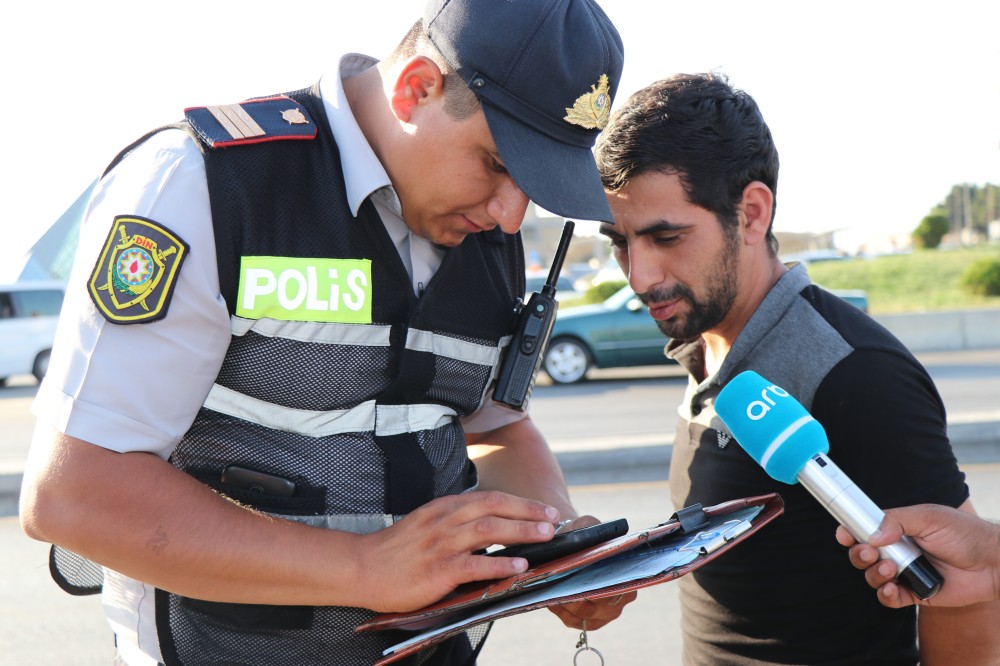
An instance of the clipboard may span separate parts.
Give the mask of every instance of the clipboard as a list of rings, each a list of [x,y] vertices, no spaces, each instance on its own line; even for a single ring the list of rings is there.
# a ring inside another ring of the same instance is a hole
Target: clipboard
[[[389,648],[375,666],[388,664],[436,644],[472,627],[501,618],[555,605],[614,596],[630,591],[674,580],[710,562],[748,538],[783,513],[784,505],[779,495],[773,494],[730,501],[707,508],[697,504],[680,510],[664,523],[631,533],[539,566],[505,579],[470,583],[459,587],[441,601],[412,612],[381,614],[358,626],[357,631],[396,629],[414,632],[411,638]]]

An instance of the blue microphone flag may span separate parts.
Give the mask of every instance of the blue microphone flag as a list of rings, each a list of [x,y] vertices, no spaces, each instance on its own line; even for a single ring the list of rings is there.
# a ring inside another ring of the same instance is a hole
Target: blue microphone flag
[[[752,371],[744,371],[729,381],[716,398],[714,410],[741,446],[772,478],[793,485],[800,470],[817,453],[827,453],[829,449],[828,438],[821,424],[812,417],[800,403],[785,390]]]

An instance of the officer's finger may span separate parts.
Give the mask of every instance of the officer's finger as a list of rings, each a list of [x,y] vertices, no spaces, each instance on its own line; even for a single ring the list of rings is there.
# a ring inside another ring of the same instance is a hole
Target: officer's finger
[[[558,510],[541,502],[497,491],[478,491],[442,498],[434,502],[447,502],[445,509],[455,522],[470,522],[485,516],[495,516],[515,520],[557,522],[559,518]]]
[[[618,617],[621,613],[621,607],[614,607],[611,612],[606,611],[601,604],[588,600],[562,605],[552,606],[548,609],[559,618],[565,626],[575,629],[582,629],[586,620],[586,630],[591,631],[599,629]]]

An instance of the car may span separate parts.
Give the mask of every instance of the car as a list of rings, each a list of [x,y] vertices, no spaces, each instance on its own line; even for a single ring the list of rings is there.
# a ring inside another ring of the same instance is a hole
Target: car
[[[625,286],[602,303],[559,309],[543,362],[543,369],[555,384],[567,384],[582,381],[590,368],[626,367],[675,363],[664,356],[664,348],[668,340],[650,316],[646,307],[629,287]]]
[[[659,329],[646,307],[627,284],[602,303],[559,309],[543,360],[542,368],[555,384],[568,384],[583,381],[591,368],[613,368],[671,364],[676,362],[664,356],[664,347],[670,341]],[[864,290],[829,290],[862,310],[867,312],[868,300]]]
[[[46,281],[25,282],[0,285],[0,385],[4,385],[10,375],[31,374],[40,382],[46,374],[60,309],[64,298],[65,288],[63,283]]]
[[[864,312],[868,313],[869,303],[867,294],[864,290],[856,289],[826,289],[831,293],[838,296],[844,300],[858,308]]]
[[[559,301],[570,298],[577,298],[582,295],[574,289],[574,285],[568,277],[561,275],[557,278],[555,286],[556,290],[555,297],[557,301]],[[544,285],[547,280],[547,274],[530,274],[526,276],[525,302],[532,292],[541,292]]]

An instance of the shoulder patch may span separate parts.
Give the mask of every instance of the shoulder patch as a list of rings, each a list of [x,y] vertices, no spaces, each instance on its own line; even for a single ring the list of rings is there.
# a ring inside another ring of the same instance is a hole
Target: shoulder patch
[[[105,319],[116,324],[147,323],[165,318],[180,268],[189,250],[188,245],[178,236],[165,227],[151,220],[136,216],[115,216],[110,233],[89,279],[88,290],[92,300]]]
[[[204,143],[210,147],[215,148],[290,139],[307,140],[315,139],[317,128],[304,106],[286,96],[247,100],[237,104],[189,108],[185,110],[185,117]]]

